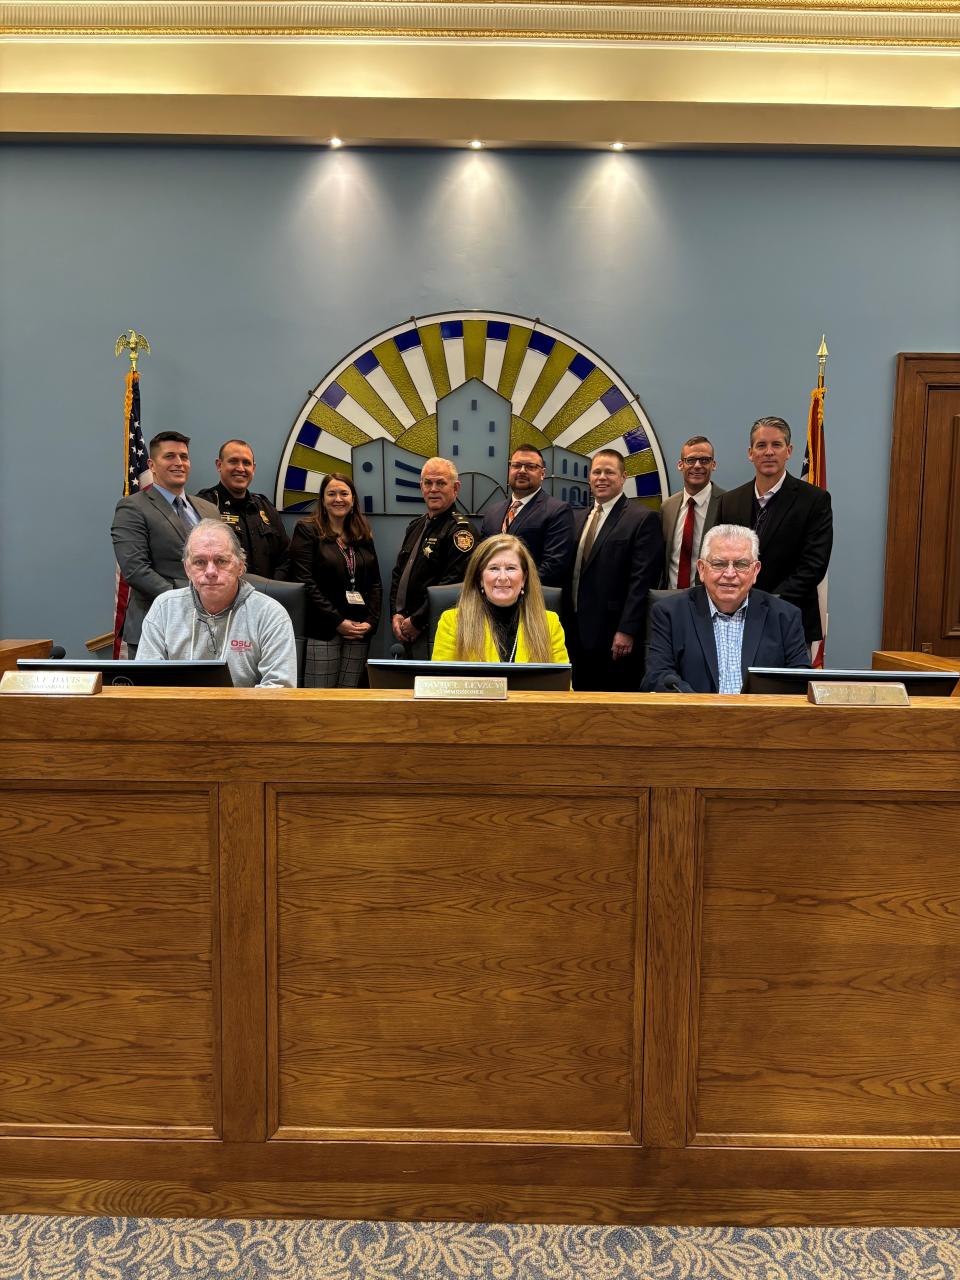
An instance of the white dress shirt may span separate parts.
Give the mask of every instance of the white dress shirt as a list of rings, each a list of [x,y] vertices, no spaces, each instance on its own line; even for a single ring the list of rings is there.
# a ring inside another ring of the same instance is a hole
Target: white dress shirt
[[[676,589],[683,529],[686,518],[688,499],[693,498],[695,504],[693,538],[691,556],[691,572],[690,581],[692,586],[696,578],[696,564],[702,539],[707,509],[712,493],[712,481],[696,494],[690,494],[684,489],[671,545],[668,567],[668,586],[672,589]]]

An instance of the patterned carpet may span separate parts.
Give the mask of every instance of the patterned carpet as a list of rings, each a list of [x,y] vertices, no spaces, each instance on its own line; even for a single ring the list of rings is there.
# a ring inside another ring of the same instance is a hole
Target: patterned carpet
[[[55,1217],[0,1215],[0,1280],[872,1280],[960,1280],[960,1230],[888,1228],[728,1228],[537,1226],[490,1224],[314,1221],[217,1221]]]

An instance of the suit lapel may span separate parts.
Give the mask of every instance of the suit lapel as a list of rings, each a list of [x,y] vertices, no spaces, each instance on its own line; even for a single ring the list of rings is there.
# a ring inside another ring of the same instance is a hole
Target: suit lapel
[[[682,504],[683,491],[678,495],[672,495],[668,501],[670,505],[664,504],[664,540],[667,551],[667,558],[669,562],[670,549],[672,545],[677,521]],[[678,497],[678,502],[674,505],[673,496]]]
[[[607,515],[595,540],[589,554],[582,567],[592,563],[601,547],[620,520],[626,507],[627,499],[622,493]]]
[[[708,597],[705,588],[699,587],[691,597],[690,602],[697,636],[700,643],[705,663],[710,673],[714,686],[714,692],[719,691],[719,665]]]
[[[764,522],[761,534],[761,541],[763,545],[768,545],[792,507],[797,497],[796,488],[796,483],[790,483],[794,479],[787,474],[781,489],[774,499],[768,517]]]
[[[528,520],[533,510],[540,499],[542,492],[542,488],[532,499],[521,507],[510,526],[508,532],[515,534],[518,528],[522,528]],[[506,510],[509,510],[509,502]]]
[[[179,536],[183,537],[183,527],[171,504],[152,487],[145,492],[148,498],[159,512],[170,524]]]
[[[763,633],[769,608],[768,601],[755,593],[751,593],[746,614],[741,654],[741,671],[745,677],[748,668],[754,663]]]

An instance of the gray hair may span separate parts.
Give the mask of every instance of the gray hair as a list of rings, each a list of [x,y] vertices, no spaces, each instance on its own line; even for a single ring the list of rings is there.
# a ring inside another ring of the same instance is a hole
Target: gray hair
[[[437,456],[427,459],[424,463],[421,469],[421,477],[426,468],[433,464],[441,464],[447,468],[451,482],[456,483],[459,478],[457,467],[451,460]]]
[[[771,415],[757,419],[753,424],[750,433],[750,445],[752,446],[758,430],[765,428],[771,428],[781,431],[788,446],[791,442],[791,430],[789,424],[782,417]]]
[[[719,540],[736,540],[749,542],[753,561],[759,560],[759,540],[755,531],[745,526],[730,524],[719,524],[711,527],[703,537],[700,552],[700,558],[704,560],[708,559],[713,544]]]
[[[246,554],[237,536],[231,527],[221,520],[211,517],[204,517],[195,525],[186,538],[183,554],[183,564],[188,564],[191,544],[196,536],[218,533],[223,535],[228,550],[246,569]]]

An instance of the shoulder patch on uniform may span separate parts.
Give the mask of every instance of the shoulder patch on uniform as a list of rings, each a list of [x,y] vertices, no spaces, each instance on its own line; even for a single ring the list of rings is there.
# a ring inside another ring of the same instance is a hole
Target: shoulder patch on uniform
[[[453,533],[453,541],[456,548],[462,552],[468,552],[473,550],[476,542],[476,537],[472,530],[469,526],[458,526]]]

